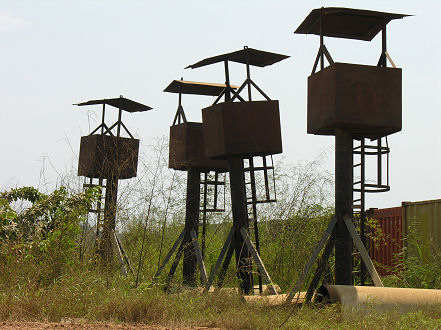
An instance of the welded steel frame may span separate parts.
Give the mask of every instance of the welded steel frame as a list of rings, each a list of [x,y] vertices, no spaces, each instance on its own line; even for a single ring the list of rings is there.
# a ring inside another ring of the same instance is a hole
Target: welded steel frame
[[[365,193],[389,191],[389,149],[386,136],[386,146],[382,146],[381,137],[377,139],[377,146],[366,146],[365,137],[358,134],[354,137],[350,131],[335,129],[335,182],[336,188],[335,217],[327,228],[333,228],[323,236],[299,280],[286,301],[292,300],[296,291],[300,290],[305,278],[321,250],[327,243],[314,276],[310,284],[307,295],[309,301],[323,273],[324,264],[328,262],[332,249],[335,249],[335,284],[352,285],[352,274],[353,262],[351,254],[353,246],[352,241],[358,246],[362,245],[358,249],[362,255],[361,281],[364,285],[367,267],[369,269],[376,285],[382,285],[375,276],[376,272],[368,255],[363,256],[366,242],[365,223],[366,219],[365,210]],[[319,14],[319,29],[320,45],[311,73],[315,73],[320,62],[320,70],[324,70],[324,63],[325,57],[330,65],[335,64],[324,43],[324,37],[323,6]],[[365,161],[366,155],[377,155],[377,184],[366,184],[365,171]],[[386,33],[386,26],[388,22],[385,20],[381,29],[382,39],[382,47],[377,66],[386,67],[388,60],[395,69],[395,64],[387,52]],[[360,155],[361,177],[359,182],[353,182],[354,155]],[[360,238],[356,231],[352,229],[354,208],[360,208]],[[382,183],[382,155],[387,155],[387,172],[386,184]],[[353,143],[354,139],[360,140],[360,146],[354,148]],[[360,192],[360,198],[354,200],[353,193]],[[354,188],[356,184],[360,184],[360,188]],[[375,275],[370,271],[372,265]],[[359,202],[359,205],[354,205],[354,202]],[[408,15],[402,15],[400,18]]]
[[[385,192],[390,190],[389,181],[389,168],[387,165],[387,185],[382,185],[382,155],[386,153],[389,158],[390,147],[382,148],[381,143],[381,138],[377,139],[377,143],[376,152],[366,152],[365,148],[372,149],[372,146],[365,146],[365,137],[360,136],[360,141],[361,169],[360,188],[358,189],[353,187],[359,182],[351,182],[352,191],[351,196],[356,192],[360,192],[360,234],[363,244],[366,244],[366,240],[365,223],[366,219],[365,212],[365,193],[370,192]],[[346,157],[349,146],[351,145],[352,153],[358,154],[357,147],[353,148],[353,137],[349,138],[343,138],[343,136],[352,133],[336,132],[336,142],[335,150],[336,166],[336,215],[342,212],[338,218],[344,217],[349,210],[348,205],[348,192],[346,197],[341,200],[339,198],[345,189],[349,182],[347,178],[350,169],[352,178],[354,176],[352,170],[354,168],[353,159],[351,159],[351,167],[349,167],[349,156]],[[351,271],[348,266],[349,237],[345,227],[337,223],[336,227],[337,235],[337,242],[346,242],[335,246],[336,252],[336,284],[345,284],[347,285],[352,283],[352,266],[353,261],[351,259]],[[319,60],[320,62],[320,70],[324,69],[324,58],[326,58],[331,66],[334,62],[324,43],[324,39],[323,8],[320,12],[319,26],[320,24],[320,47],[311,74],[315,73]],[[365,155],[377,155],[377,184],[367,184],[365,181]],[[382,48],[379,60],[377,66],[386,67],[388,59],[393,67],[396,67],[393,61],[387,52],[386,31],[386,24],[384,24],[381,31],[382,39]],[[366,272],[365,266],[362,262],[360,278],[362,284],[364,284]],[[358,205],[354,205],[355,199],[351,197],[351,214]],[[344,164],[338,161],[338,159],[348,159]],[[340,186],[338,185],[341,180],[348,181]],[[339,263],[338,256],[342,256],[343,260]],[[338,139],[337,135],[341,135]]]
[[[230,187],[232,204],[233,222],[233,226],[229,235],[226,240],[215,266],[211,271],[205,291],[208,291],[219,270],[219,274],[216,286],[220,288],[223,284],[227,270],[234,251],[236,256],[236,269],[241,289],[246,295],[253,290],[252,259],[256,262],[258,268],[259,290],[262,293],[262,276],[268,284],[271,294],[277,294],[269,275],[264,266],[260,256],[259,237],[257,221],[257,200],[256,196],[253,163],[252,157],[248,159],[250,165],[247,171],[250,171],[252,190],[251,202],[252,208],[253,224],[255,244],[252,243],[249,236],[249,223],[248,204],[246,198],[246,184],[244,178],[244,170],[243,158],[239,155],[228,155],[230,179]],[[247,52],[245,61],[246,71],[246,79],[236,91],[230,87],[230,80],[228,60],[224,60],[225,83],[226,87],[214,102],[213,105],[217,104],[224,96],[224,102],[233,102],[236,98],[241,102],[247,102],[240,95],[244,88],[247,87],[248,101],[252,101],[252,85],[267,101],[271,100],[255,82],[250,78],[250,62]],[[267,173],[268,167],[265,168],[265,181],[267,184]],[[272,199],[265,202],[273,201]],[[268,192],[268,184],[266,188]]]
[[[359,193],[359,199],[353,198],[353,211],[359,207],[359,227],[361,240],[367,248],[368,242],[366,235],[368,234],[366,224],[367,219],[366,216],[365,193],[377,193],[390,191],[389,178],[389,159],[390,149],[388,145],[388,140],[386,135],[385,140],[386,146],[382,146],[382,139],[381,137],[376,140],[377,144],[376,146],[370,145],[366,145],[366,137],[360,137],[356,140],[360,140],[360,145],[353,148],[353,155],[360,155],[360,161],[361,173],[360,182],[353,182],[353,193]],[[365,170],[365,166],[366,156],[377,156],[377,182],[373,184],[366,183]],[[377,65],[379,67],[387,67],[387,61],[389,61],[393,68],[397,68],[387,51],[386,30],[386,24],[383,25],[381,34],[382,38],[382,47],[380,56]],[[360,274],[359,279],[361,285],[365,285],[367,272],[365,264],[361,261],[360,266]],[[383,169],[382,159],[382,155],[386,155],[386,184],[383,184],[382,179],[382,167]],[[359,184],[360,188],[354,188]],[[353,168],[356,167],[354,163]],[[359,202],[360,204],[354,204]]]
[[[88,182],[84,183],[84,188],[93,187],[100,187],[101,195],[105,194],[97,202],[95,209],[90,209],[88,213],[95,213],[97,218],[96,225],[96,229],[95,252],[106,265],[112,262],[114,250],[116,252],[121,269],[124,275],[127,275],[127,269],[133,273],[133,270],[130,261],[125,253],[124,249],[116,234],[116,212],[118,185],[119,176],[116,168],[109,177],[88,177]],[[109,127],[105,122],[106,106],[106,100],[101,100],[102,104],[101,123],[87,136],[91,136],[98,132],[103,136],[108,135],[117,138],[121,138],[122,128],[129,135],[130,139],[135,139],[128,129],[122,121],[122,106],[118,107],[118,118],[116,122]],[[79,106],[88,105],[88,102],[76,104]],[[94,184],[92,179],[98,179],[98,182]],[[100,102],[100,100],[88,101],[91,102]],[[116,135],[112,132],[116,127]],[[144,106],[148,110],[152,108]],[[119,98],[123,99],[122,94]],[[98,103],[90,103],[93,104],[100,104]]]
[[[218,213],[225,212],[225,190],[226,186],[225,181],[225,174],[215,171],[212,175],[215,177],[210,181],[210,173],[206,172],[202,173],[203,177],[201,180],[202,192],[201,191],[202,201],[200,211],[202,215],[202,223],[201,252],[203,257],[205,257],[206,243],[206,230],[208,225],[207,218],[207,214],[212,213]],[[211,208],[207,207],[208,205],[208,191],[210,186],[213,186],[213,204]],[[219,187],[223,187],[223,191],[219,192],[224,196],[222,205],[218,206]],[[224,178],[220,178],[221,175]]]
[[[360,166],[360,180],[353,182],[353,194],[359,193],[359,197],[355,196],[353,198],[353,208],[354,216],[356,215],[359,217],[353,220],[359,222],[360,237],[364,245],[369,249],[367,236],[368,232],[368,229],[366,225],[366,207],[365,203],[366,193],[378,193],[390,191],[389,178],[389,156],[390,150],[387,138],[385,136],[386,146],[382,146],[381,139],[376,139],[377,145],[367,145],[365,137],[358,139],[360,144],[358,146],[354,146],[353,151],[354,162],[353,167],[354,169]],[[366,158],[370,156],[377,156],[377,179],[376,183],[366,183]],[[366,281],[366,266],[361,261],[360,266],[360,275],[359,277],[360,285],[365,285]],[[383,175],[382,170],[382,156],[386,156],[386,183],[384,184],[382,180]],[[355,163],[355,156],[357,155],[361,158],[359,163]]]
[[[207,213],[214,212],[224,212],[225,206],[218,208],[217,202],[219,194],[218,186],[226,184],[219,180],[220,170],[217,168],[210,169],[205,167],[202,169],[197,166],[186,166],[187,177],[185,225],[183,230],[154,275],[154,282],[156,282],[170,259],[177,249],[175,257],[167,276],[166,283],[164,289],[168,290],[181,258],[183,258],[183,285],[193,287],[197,286],[197,265],[199,268],[200,278],[203,286],[205,287],[207,282],[207,274],[204,261],[204,256],[206,244],[206,239]],[[185,94],[182,88],[183,78],[178,85],[178,107],[173,120],[172,126],[178,125],[182,123],[188,123],[182,103],[182,94]],[[207,208],[207,192],[209,184],[214,186],[214,204],[212,208]],[[199,245],[199,237],[200,213],[202,213],[202,245]],[[214,171],[215,180],[208,180],[208,173]],[[203,198],[201,206],[201,194]],[[203,174],[204,180],[200,179]],[[166,88],[164,91],[171,91]],[[203,192],[200,191],[201,185]]]

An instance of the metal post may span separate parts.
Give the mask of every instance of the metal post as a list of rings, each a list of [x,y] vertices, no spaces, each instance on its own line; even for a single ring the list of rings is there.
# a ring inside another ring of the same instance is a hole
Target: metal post
[[[106,187],[105,202],[104,211],[103,228],[99,246],[99,254],[102,260],[106,263],[111,262],[113,257],[112,242],[112,232],[115,230],[116,218],[117,190],[118,190],[118,179],[115,177],[111,177],[106,180]]]
[[[320,29],[320,69],[323,70],[324,68],[324,59],[323,46],[324,42],[323,31],[323,6],[320,11],[319,27]]]
[[[216,170],[215,172],[214,177],[214,183],[215,181],[214,188],[213,206],[214,211],[215,210],[217,210],[217,206],[218,192],[218,180],[219,174]],[[225,189],[225,184],[224,187]]]
[[[249,60],[249,56],[250,55],[246,54],[246,67],[247,79],[248,97],[248,101],[252,101],[251,90],[251,86],[250,69]]]
[[[254,162],[252,156],[250,159],[249,157],[250,177],[250,181],[252,197],[252,210],[253,220],[254,236],[256,249],[259,255],[260,255],[260,250],[259,235],[257,217],[257,195],[255,178],[254,167]],[[258,276],[259,292],[262,293],[262,276],[259,270]]]
[[[117,133],[117,137],[120,137],[121,121],[122,113],[122,109],[119,109],[118,118]]]
[[[98,256],[99,254],[99,246],[100,234],[100,230],[102,230],[102,226],[103,218],[102,214],[103,188],[104,190],[103,178],[99,178],[98,184],[100,188],[99,187],[100,191],[99,198],[97,202],[96,215],[96,226],[95,247],[95,252]],[[93,181],[92,177],[91,179],[90,177],[90,184],[92,185]],[[104,200],[104,205],[105,203],[105,198]]]
[[[202,223],[202,240],[201,245],[202,255],[204,258],[205,254],[206,236],[207,216],[207,186],[208,174],[206,171],[204,174],[203,196],[203,208],[202,212],[203,216]],[[215,190],[217,186],[218,185],[215,185]],[[215,197],[216,199],[216,194]]]
[[[183,280],[183,284],[190,286],[197,286],[197,260],[195,251],[192,243],[191,230],[195,230],[196,234],[198,233],[199,210],[200,196],[200,170],[195,168],[189,168],[187,172],[187,185],[186,208],[185,231],[184,241]]]
[[[335,284],[340,285],[352,285],[352,240],[344,221],[344,217],[347,215],[352,218],[352,205],[353,183],[352,181],[353,177],[352,154],[353,142],[351,134],[337,129],[335,132],[335,211],[337,222],[335,229],[335,235],[336,239],[335,248]]]
[[[365,138],[361,138],[360,145],[360,153],[361,171],[360,182],[361,180],[360,189],[360,199],[361,199],[360,203],[361,207],[360,216],[360,232],[361,240],[364,246],[366,246],[366,241],[365,224],[366,220],[365,203],[365,179],[366,181],[365,168],[366,161],[365,156]],[[366,268],[365,264],[361,260],[360,271],[360,284],[365,286],[366,274]]]
[[[230,83],[229,74],[228,61],[224,61],[225,75],[225,83],[226,87],[225,98],[225,102],[229,102],[231,98],[230,91]]]
[[[105,103],[103,103],[102,116],[101,130],[101,134],[105,133],[104,132],[105,118]]]
[[[377,138],[377,183],[380,187],[382,184],[382,142],[380,137],[378,140]]]
[[[182,105],[182,86],[183,85],[179,84],[179,91],[178,106],[179,111]],[[179,112],[178,117],[178,124],[181,124],[181,116],[182,116],[180,112]],[[181,77],[181,81],[183,80]]]
[[[381,65],[385,67],[387,66],[387,61],[386,54],[387,50],[386,37],[386,24],[385,24],[382,29],[382,57],[383,61],[382,61]]]
[[[247,246],[240,232],[241,227],[248,229],[248,222],[246,201],[245,186],[243,168],[243,159],[239,156],[230,156],[229,159],[230,187],[231,193],[233,220],[233,225],[235,229],[232,244],[234,244],[235,250],[237,273],[242,291],[247,295],[253,288],[253,283],[251,257]]]

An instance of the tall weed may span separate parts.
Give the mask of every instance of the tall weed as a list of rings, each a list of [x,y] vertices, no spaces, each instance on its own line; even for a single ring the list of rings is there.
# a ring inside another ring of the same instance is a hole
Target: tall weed
[[[441,289],[441,250],[430,241],[424,240],[422,235],[413,227],[410,227],[408,236],[404,238],[404,247],[394,258],[399,262],[390,270],[394,275],[388,276],[384,279],[386,284],[392,286],[432,289]]]

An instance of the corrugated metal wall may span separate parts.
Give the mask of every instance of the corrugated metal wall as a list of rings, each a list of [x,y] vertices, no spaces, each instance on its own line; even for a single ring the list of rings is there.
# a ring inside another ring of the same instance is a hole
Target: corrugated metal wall
[[[427,258],[430,251],[429,247],[441,250],[441,199],[436,200],[432,200],[416,202],[403,202],[402,205],[404,235],[413,239],[417,238],[421,247],[423,248],[423,258]],[[418,256],[417,248],[405,240],[405,243],[408,248],[408,254]]]
[[[380,275],[387,275],[391,273],[388,267],[394,266],[397,262],[396,254],[400,252],[403,246],[403,242],[402,238],[403,232],[402,207],[392,207],[394,208],[376,209],[369,209],[366,214],[368,218],[375,219],[385,238],[375,242],[370,239],[370,251],[371,259],[375,261],[378,265],[377,270]]]
[[[368,218],[376,219],[379,227],[385,236],[385,239],[375,243],[370,239],[370,254],[372,259],[379,265],[377,271],[382,275],[391,274],[387,267],[393,266],[397,261],[395,255],[401,251],[403,245],[407,247],[407,255],[412,256],[418,256],[422,254],[423,259],[428,259],[433,248],[441,251],[441,199],[436,200],[432,200],[413,202],[403,202],[401,207],[397,207],[381,209],[369,209],[366,214]],[[412,242],[418,241],[419,249]]]

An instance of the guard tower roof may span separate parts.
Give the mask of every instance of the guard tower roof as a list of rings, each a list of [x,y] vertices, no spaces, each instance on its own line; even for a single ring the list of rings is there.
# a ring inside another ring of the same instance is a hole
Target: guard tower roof
[[[294,33],[301,34],[311,34],[320,35],[320,12],[322,12],[323,26],[323,36],[371,41],[382,29],[384,25],[388,24],[392,19],[400,19],[409,15],[356,9],[335,7],[326,7],[312,10],[310,14],[304,20]]]
[[[108,99],[92,100],[76,104],[74,105],[83,106],[87,105],[106,104],[117,108],[131,113],[136,112],[142,112],[147,111],[152,109],[151,107],[123,97],[119,97],[117,98]]]
[[[214,96],[219,96],[226,87],[226,84],[209,83],[199,82],[180,80],[173,80],[165,90],[164,88],[164,92],[176,93],[189,94],[201,95]],[[239,87],[236,86],[230,86],[235,89]]]
[[[289,57],[285,55],[268,52],[251,48],[245,47],[244,49],[237,51],[216,56],[204,59],[194,64],[190,65],[185,68],[192,68],[192,69],[220,62],[226,61],[230,61],[245,64],[247,63],[247,57],[248,55],[249,65],[255,66],[262,67],[268,66],[283,60]]]

